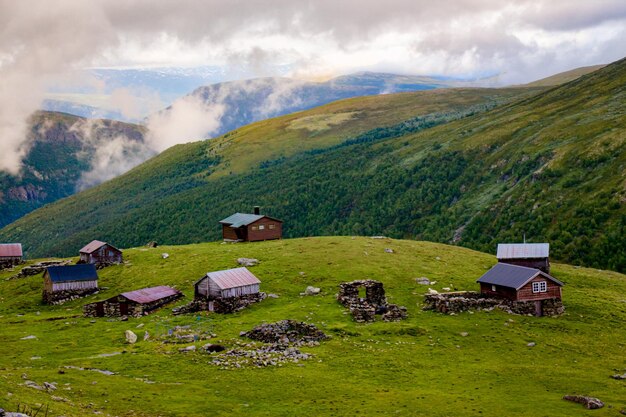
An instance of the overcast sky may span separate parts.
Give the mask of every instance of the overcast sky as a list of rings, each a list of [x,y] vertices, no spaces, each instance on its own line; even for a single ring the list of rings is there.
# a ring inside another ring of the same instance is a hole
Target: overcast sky
[[[71,70],[92,67],[148,67],[216,65],[251,68],[258,76],[272,75],[278,65],[289,65],[295,78],[319,79],[360,70],[463,76],[498,73],[501,83],[521,83],[576,67],[614,61],[626,56],[626,0],[426,0],[272,0],[264,1],[208,0],[121,0],[49,0],[35,1],[0,0],[0,140],[19,155],[21,143],[16,123],[39,105],[44,91],[50,86],[77,81]],[[10,165],[0,154],[0,170]]]

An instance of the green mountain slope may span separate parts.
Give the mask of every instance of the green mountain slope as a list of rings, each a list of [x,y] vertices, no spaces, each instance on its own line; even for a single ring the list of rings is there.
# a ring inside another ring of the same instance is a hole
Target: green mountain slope
[[[234,175],[252,171],[265,161],[291,157],[304,151],[327,148],[381,126],[393,126],[416,115],[466,111],[477,106],[483,109],[538,90],[528,89],[453,89],[366,97],[341,101],[314,109],[256,123],[239,129],[209,142],[202,142],[174,147],[117,179],[59,203],[51,205],[10,227],[0,235],[0,239],[22,240],[30,256],[41,256],[57,254],[71,255],[80,240],[94,233],[125,245],[143,243],[144,234],[133,236],[125,232],[124,242],[114,233],[102,233],[101,221],[123,224],[117,219],[120,215],[130,220],[137,211],[150,207],[157,208],[164,199],[207,183],[217,186]],[[148,233],[161,240],[186,242],[160,232],[159,227],[150,227],[154,232]],[[193,238],[202,240],[206,232],[215,238],[213,218],[209,227]],[[168,228],[175,230],[180,226],[172,223]],[[45,228],[31,226],[46,223]],[[163,218],[163,225],[170,222]],[[132,244],[127,238],[136,239]]]
[[[136,125],[107,120],[91,120],[66,114],[42,111],[34,114],[30,120],[30,130],[28,134],[33,144],[23,161],[25,167],[19,177],[0,172],[0,227],[9,224],[25,214],[46,204],[75,193],[83,175],[92,169],[92,161],[99,148],[104,147],[112,140],[121,136],[131,143],[142,144],[144,129]]]
[[[0,272],[0,329],[0,396],[2,407],[13,412],[19,403],[35,408],[42,403],[50,416],[78,417],[100,412],[104,415],[179,416],[231,415],[250,416],[357,416],[539,416],[568,417],[587,413],[582,406],[561,400],[566,393],[600,397],[608,406],[591,412],[595,416],[616,416],[626,405],[623,382],[609,377],[625,370],[624,351],[626,308],[626,275],[553,263],[552,273],[566,284],[563,290],[566,313],[557,319],[513,316],[495,310],[449,316],[420,310],[427,286],[416,284],[415,278],[424,276],[438,282],[430,287],[441,291],[443,287],[476,290],[476,279],[497,261],[494,256],[457,247],[425,242],[345,237],[328,237],[230,245],[215,243],[151,249],[141,248],[125,250],[126,264],[99,270],[101,293],[60,306],[40,305],[42,275],[6,281],[13,272]],[[169,306],[153,315],[127,321],[81,318],[81,305],[145,286],[175,285],[188,296],[177,304],[187,303],[193,295],[193,282],[208,271],[234,267],[238,257],[255,257],[262,262],[250,270],[262,280],[261,290],[279,295],[232,315],[203,314],[172,317]],[[249,341],[238,334],[259,324],[285,319],[301,320],[314,324],[333,338],[314,347],[301,347],[302,351],[314,355],[310,360],[278,366],[222,369],[209,363],[218,356],[199,353],[179,353],[178,348],[193,345],[199,348],[208,341],[164,345],[158,340],[177,325],[217,335],[209,341],[233,349]],[[355,324],[335,298],[339,283],[365,277],[383,281],[389,301],[408,307],[408,320],[396,323]],[[55,392],[38,391],[25,385],[26,381],[57,383]],[[140,341],[134,345],[125,344],[124,330],[136,331]],[[299,296],[308,284],[322,288],[319,296]],[[109,376],[87,368],[114,372]],[[142,340],[146,330],[151,338]],[[162,251],[171,255],[162,260]]]
[[[498,241],[520,241],[525,234],[529,241],[550,241],[554,258],[572,263],[626,271],[626,171],[624,95],[626,80],[625,59],[567,84],[506,104],[473,106],[447,111],[443,109],[401,122],[343,138],[327,133],[323,148],[312,146],[317,134],[304,128],[304,139],[281,142],[282,134],[264,145],[256,129],[271,129],[288,119],[281,118],[251,126],[213,142],[203,142],[174,148],[121,178],[56,205],[50,206],[0,231],[0,238],[22,241],[37,254],[73,254],[83,242],[100,237],[128,247],[153,239],[173,243],[197,242],[219,238],[218,220],[234,211],[243,211],[255,204],[284,221],[286,236],[331,235],[381,235],[450,242],[491,252]],[[45,229],[34,227],[47,221]],[[288,117],[307,117],[302,113]]]

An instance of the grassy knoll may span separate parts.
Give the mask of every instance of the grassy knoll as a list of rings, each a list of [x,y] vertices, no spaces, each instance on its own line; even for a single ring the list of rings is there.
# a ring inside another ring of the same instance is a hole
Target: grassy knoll
[[[448,316],[420,310],[425,287],[416,284],[414,278],[424,276],[437,281],[431,288],[476,289],[475,279],[496,262],[493,256],[463,248],[424,242],[356,237],[320,237],[234,245],[214,243],[125,250],[126,264],[101,270],[100,286],[108,288],[95,296],[58,306],[40,305],[41,276],[5,281],[12,272],[0,272],[0,407],[12,409],[19,404],[49,404],[51,416],[85,416],[97,411],[116,416],[201,416],[210,415],[291,416],[295,415],[384,416],[525,416],[618,415],[618,410],[626,407],[626,383],[608,378],[626,367],[626,277],[622,274],[555,264],[552,273],[564,282],[566,314],[558,318],[517,317],[494,311]],[[107,298],[119,292],[154,285],[175,285],[192,298],[192,283],[206,272],[236,266],[236,257],[256,257],[262,264],[251,269],[263,281],[262,290],[280,295],[232,315],[204,314],[172,317],[168,307],[153,315],[124,322],[81,318],[81,306],[88,301]],[[124,343],[124,330],[134,329],[141,338],[146,329],[154,338],[175,325],[189,324],[218,334],[213,342],[232,347],[240,338],[238,333],[262,322],[271,322],[288,318],[315,323],[333,339],[303,350],[316,356],[309,361],[277,367],[223,370],[208,364],[212,357],[202,353],[179,354],[174,346],[143,340],[132,346]],[[389,301],[408,307],[409,319],[399,323],[355,324],[334,298],[339,282],[370,277],[384,282]],[[562,395],[572,393],[597,396],[614,407],[587,412],[581,406],[561,400]],[[23,386],[23,375],[37,383],[56,382],[59,389],[49,394]],[[298,296],[308,284],[321,287],[322,295],[314,297]],[[115,375],[61,368],[65,366],[91,367],[113,371]],[[167,260],[160,257],[164,251],[171,255]],[[32,334],[38,339],[20,340]],[[123,352],[112,357],[98,355]],[[52,396],[69,401],[53,401]]]

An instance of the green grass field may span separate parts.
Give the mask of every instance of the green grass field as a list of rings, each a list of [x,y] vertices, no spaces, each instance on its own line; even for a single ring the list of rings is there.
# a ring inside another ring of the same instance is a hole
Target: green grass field
[[[416,284],[414,278],[425,276],[438,282],[432,288],[476,289],[475,280],[496,261],[494,256],[458,247],[423,242],[357,237],[320,237],[236,245],[215,243],[125,250],[126,264],[100,270],[100,286],[105,288],[99,294],[59,306],[41,305],[42,275],[16,280],[5,280],[17,271],[0,273],[0,407],[13,411],[20,404],[49,407],[49,416],[82,416],[100,413],[113,416],[327,416],[570,416],[574,415],[617,416],[626,405],[626,382],[610,379],[612,374],[626,372],[626,276],[618,273],[553,264],[552,273],[566,284],[563,291],[566,313],[558,318],[519,317],[495,311],[449,316],[421,310],[422,298],[428,287]],[[201,314],[172,317],[170,305],[153,315],[126,321],[82,318],[81,305],[126,291],[154,285],[174,285],[187,295],[178,304],[187,303],[193,295],[193,283],[208,271],[235,267],[237,257],[255,257],[262,263],[250,269],[262,280],[262,290],[280,295],[232,315]],[[271,322],[292,318],[315,324],[333,338],[318,346],[301,349],[315,356],[309,361],[276,367],[223,370],[209,363],[214,356],[201,353],[178,354],[177,346],[141,340],[146,329],[154,338],[176,325],[191,325],[218,335],[212,342],[232,347],[240,340],[239,333],[263,322]],[[409,319],[396,323],[355,324],[335,298],[339,282],[367,278],[383,281],[389,301],[408,307]],[[595,395],[612,407],[591,411],[560,399],[565,394]],[[24,386],[25,378],[39,383],[56,382],[58,390],[48,393]],[[309,284],[322,288],[320,296],[303,297],[298,294]],[[136,345],[125,344],[124,330],[136,330],[140,340]],[[89,367],[113,371],[116,375],[62,368],[66,366]],[[20,340],[32,334],[36,339]]]

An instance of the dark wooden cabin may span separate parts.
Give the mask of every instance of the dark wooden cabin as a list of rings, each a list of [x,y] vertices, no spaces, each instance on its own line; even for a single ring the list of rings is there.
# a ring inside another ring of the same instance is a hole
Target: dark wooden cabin
[[[80,250],[80,263],[107,265],[105,264],[118,264],[123,262],[123,256],[121,251],[115,247],[105,242],[94,240],[81,249]]]
[[[96,269],[93,264],[79,264],[81,265],[53,266],[46,268],[43,277],[44,282],[43,297],[44,303],[57,303],[67,299],[84,296],[98,291],[98,277]]]
[[[269,240],[280,239],[282,236],[282,221],[265,215],[261,215],[258,207],[254,207],[254,214],[242,213],[236,213],[220,221],[222,226],[223,238],[226,241],[248,241],[246,242]]]
[[[514,301],[536,301],[548,299],[561,299],[561,288],[564,284],[550,275],[538,269],[502,263],[498,263],[477,280],[481,288],[481,293],[494,298],[502,298]]]
[[[20,243],[12,243],[8,244],[0,244],[0,269],[7,268],[17,265],[21,263],[23,259],[23,254],[22,247]]]
[[[497,251],[497,258],[499,262],[526,267],[539,269],[546,273],[550,273],[549,250],[549,243],[514,243],[512,244],[498,244]]]
[[[184,296],[181,292],[173,288],[166,286],[159,286],[122,293],[106,300],[94,303],[88,304],[83,307],[84,315],[88,317],[115,317],[126,316],[139,317],[150,313],[165,305]]]

